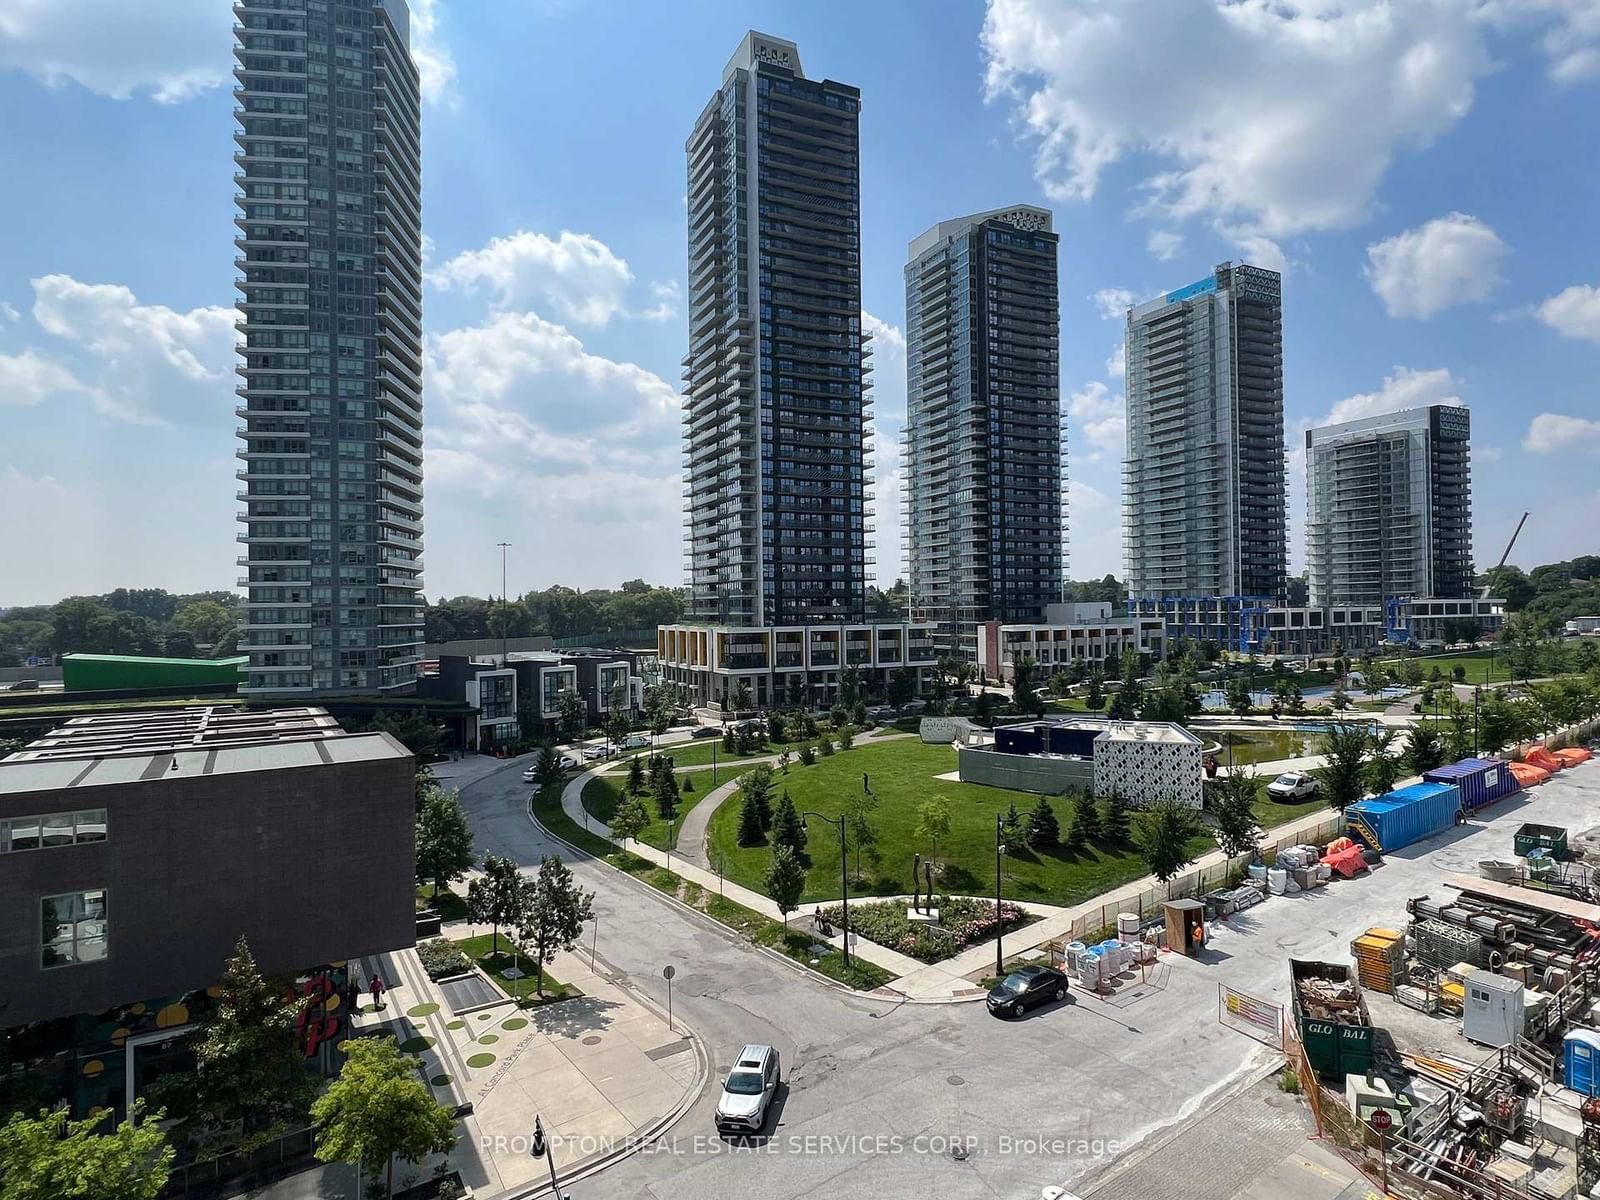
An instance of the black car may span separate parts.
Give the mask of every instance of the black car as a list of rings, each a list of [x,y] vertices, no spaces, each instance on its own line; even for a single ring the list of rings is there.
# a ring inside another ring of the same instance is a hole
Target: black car
[[[702,726],[692,732],[691,738],[696,739],[711,737],[719,737],[723,736],[722,731],[714,727],[708,726]]]
[[[1065,1000],[1069,989],[1069,981],[1066,975],[1052,967],[1035,965],[1019,968],[1008,975],[993,988],[987,998],[988,1009],[997,1015],[1020,1016],[1028,1009],[1048,1002]]]

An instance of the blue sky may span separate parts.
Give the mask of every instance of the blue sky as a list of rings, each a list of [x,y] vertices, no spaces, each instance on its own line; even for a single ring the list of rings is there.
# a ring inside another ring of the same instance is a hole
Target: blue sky
[[[907,241],[939,219],[1022,201],[1051,206],[1062,241],[1062,383],[1069,430],[1071,576],[1120,572],[1121,305],[1189,282],[1230,256],[1283,268],[1292,562],[1301,557],[1303,429],[1322,420],[1456,398],[1473,409],[1477,561],[1493,562],[1523,509],[1534,513],[1512,559],[1526,565],[1595,550],[1600,507],[1600,255],[1592,218],[1600,208],[1600,10],[1593,0],[1239,0],[1176,0],[683,4],[413,0],[415,44],[425,74],[425,228],[429,241],[426,574],[429,596],[498,589],[498,541],[511,541],[512,588],[681,579],[676,391],[684,340],[684,138],[747,26],[798,41],[805,70],[862,87],[864,306],[877,333],[878,572],[886,583],[899,571],[897,443],[904,406],[902,269]],[[220,0],[0,0],[0,493],[0,605],[126,585],[194,589],[232,585],[235,524],[230,10]]]

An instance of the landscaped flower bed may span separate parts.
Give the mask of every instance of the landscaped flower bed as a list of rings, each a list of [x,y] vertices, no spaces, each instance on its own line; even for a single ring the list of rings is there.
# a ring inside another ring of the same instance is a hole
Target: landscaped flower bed
[[[850,928],[861,937],[926,963],[938,962],[973,944],[992,938],[995,934],[995,906],[993,902],[973,898],[940,896],[932,904],[939,912],[940,933],[907,919],[908,900],[894,900],[850,904]],[[1031,924],[1039,918],[1014,904],[1002,902],[1001,918],[1006,932]],[[842,921],[840,906],[834,905],[819,910],[826,921],[838,928]]]

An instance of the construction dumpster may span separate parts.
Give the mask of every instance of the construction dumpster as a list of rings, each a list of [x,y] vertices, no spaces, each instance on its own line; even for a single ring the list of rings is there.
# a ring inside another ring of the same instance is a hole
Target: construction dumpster
[[[1507,763],[1496,759],[1466,758],[1455,763],[1436,768],[1423,774],[1424,782],[1452,784],[1460,788],[1462,811],[1470,812],[1521,790],[1521,785]]]
[[[1321,1076],[1339,1078],[1350,1073],[1365,1073],[1373,1063],[1374,1033],[1359,983],[1350,965],[1290,959],[1292,1007],[1298,1035],[1312,1069]]]
[[[1349,836],[1380,852],[1390,852],[1433,835],[1455,824],[1461,813],[1461,790],[1453,784],[1423,782],[1406,787],[1348,806],[1345,811]]]
[[[1568,836],[1566,828],[1532,823],[1525,823],[1519,827],[1514,835],[1513,850],[1518,857],[1527,857],[1538,851],[1553,859],[1564,860],[1568,858]]]

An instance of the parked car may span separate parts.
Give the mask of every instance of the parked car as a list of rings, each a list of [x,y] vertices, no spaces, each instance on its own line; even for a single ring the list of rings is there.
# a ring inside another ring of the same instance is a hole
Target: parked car
[[[642,733],[630,733],[623,742],[624,749],[633,749],[647,747],[652,743],[649,735]]]
[[[580,765],[577,757],[571,753],[562,753],[557,760],[562,770],[570,770],[575,769]]]
[[[694,739],[699,739],[711,737],[719,737],[723,736],[721,729],[713,726],[702,726],[694,730],[691,736]]]
[[[718,1131],[732,1133],[753,1133],[763,1130],[780,1082],[780,1064],[778,1051],[771,1046],[751,1044],[743,1047],[723,1084],[715,1113],[715,1121]]]
[[[532,783],[536,782],[536,767],[531,765],[521,773],[522,781],[526,783]]]
[[[987,998],[988,1009],[995,1015],[1020,1017],[1030,1008],[1049,1002],[1065,1000],[1069,990],[1068,976],[1055,968],[1041,965],[1020,967],[1008,975],[993,988]]]
[[[1281,775],[1267,786],[1268,797],[1275,801],[1293,801],[1314,798],[1319,792],[1319,783],[1315,776],[1302,772],[1290,772]]]
[[[593,761],[609,757],[611,752],[610,747],[604,743],[597,743],[586,746],[582,749],[582,756],[584,760]]]

